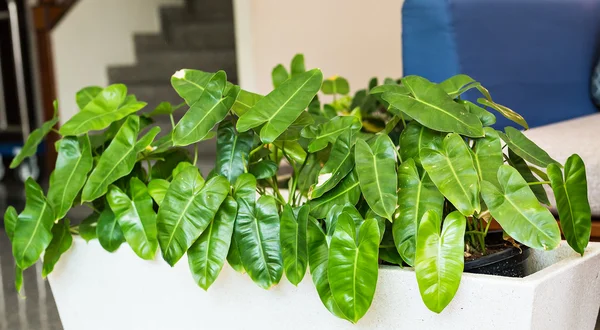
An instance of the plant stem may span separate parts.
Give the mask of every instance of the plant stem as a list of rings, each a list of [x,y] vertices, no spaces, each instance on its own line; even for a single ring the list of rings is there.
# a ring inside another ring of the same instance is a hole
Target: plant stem
[[[251,156],[262,149],[264,146],[265,145],[261,144],[258,146],[249,153],[249,159],[250,157]]]
[[[486,233],[484,231],[483,235],[480,235],[479,237],[479,241],[483,255],[484,254],[486,253],[485,240]],[[482,219],[478,219],[479,221],[479,227],[480,231],[483,227],[483,224]]]
[[[196,166],[198,157],[198,144],[196,144],[198,143],[194,144],[194,160],[193,165]]]
[[[386,135],[390,133],[400,121],[401,120],[400,117],[396,116],[394,116],[386,125],[384,129],[384,131]]]
[[[534,182],[528,182],[527,184],[530,186],[534,185],[551,184],[551,182],[549,181],[538,181]]]
[[[467,230],[465,234],[474,235],[485,235],[485,233],[481,231],[475,230],[469,230],[468,232]]]
[[[169,114],[170,120],[172,127],[173,130],[175,128],[175,125],[174,118],[172,114],[173,113]]]
[[[151,160],[147,158],[146,158],[148,169],[148,181],[151,181],[152,179],[152,167]]]
[[[59,135],[61,135],[61,133],[59,132],[60,131],[54,128],[52,128],[51,131]]]

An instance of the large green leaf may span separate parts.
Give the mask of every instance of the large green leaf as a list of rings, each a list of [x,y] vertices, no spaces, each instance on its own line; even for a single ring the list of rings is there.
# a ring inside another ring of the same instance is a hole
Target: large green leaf
[[[457,100],[458,103],[463,105],[469,112],[477,116],[481,122],[483,126],[491,126],[496,123],[496,117],[490,112],[484,109],[469,101],[465,100]]]
[[[177,110],[181,108],[185,105],[185,103],[181,103],[177,105],[173,105],[169,102],[161,102],[155,109],[148,113],[143,116],[147,118],[152,118],[156,116],[165,115],[171,115]]]
[[[310,214],[317,219],[324,219],[331,208],[335,205],[343,205],[347,203],[354,205],[358,202],[361,194],[361,190],[358,178],[354,170],[344,178],[337,186],[320,197],[312,200],[309,202],[310,210]]]
[[[69,220],[65,218],[59,221],[52,229],[52,240],[46,249],[44,253],[42,275],[44,278],[53,271],[55,265],[58,261],[63,253],[64,253],[72,246],[72,237],[69,228]]]
[[[499,132],[498,133],[512,151],[525,160],[535,165],[545,168],[552,163],[557,163],[557,161],[551,158],[546,151],[542,149],[529,139],[520,131],[512,127],[506,127],[505,130],[506,134]]]
[[[310,154],[307,158],[304,167],[300,171],[299,177],[303,178],[303,180],[299,180],[298,183],[297,189],[301,194],[303,196],[307,196],[311,186],[317,183],[318,179],[319,172],[321,168],[321,164],[316,154]]]
[[[13,206],[8,206],[5,212],[3,220],[4,222],[4,228],[7,235],[9,239],[10,241],[11,239],[12,242],[15,229],[18,219],[18,214],[16,210]]]
[[[311,277],[321,301],[324,305],[332,314],[344,319],[348,319],[339,308],[332,295],[328,276],[329,254],[329,248],[325,233],[324,233],[316,219],[309,217],[307,230],[308,242],[308,254]]]
[[[486,89],[481,86],[477,86],[478,89],[486,95],[486,98],[478,98],[477,102],[483,105],[491,108],[495,110],[501,114],[506,118],[520,125],[526,129],[530,129],[528,125],[524,118],[519,114],[507,107],[496,103],[492,101],[490,96]]]
[[[211,77],[202,90],[198,89],[199,95],[194,103],[189,104],[190,108],[174,128],[172,137],[174,146],[186,146],[203,140],[216,124],[223,120],[229,111],[235,100],[239,91],[239,87],[235,86],[223,97],[227,77],[224,71],[219,71]],[[184,92],[177,91],[181,96],[185,95]]]
[[[130,197],[118,188],[112,185],[107,195],[107,200],[117,220],[127,242],[135,253],[142,259],[153,260],[155,256],[158,244],[157,237],[156,212],[154,212],[152,199],[145,184],[137,178],[133,177],[130,182]]]
[[[152,179],[148,184],[148,192],[157,205],[160,207],[168,189],[170,184],[170,182],[166,180],[162,179]]]
[[[227,178],[232,185],[240,175],[245,172],[248,161],[249,154],[253,145],[253,133],[250,131],[238,134],[230,121],[225,121],[220,123],[217,133],[217,144],[216,171]]]
[[[292,160],[299,164],[303,163],[307,156],[306,152],[300,143],[296,141],[283,140],[276,140],[273,144],[278,148],[284,151],[287,158]]]
[[[187,251],[189,267],[195,281],[203,290],[208,290],[219,274],[226,260],[232,238],[237,211],[237,202],[231,197],[227,197],[217,212],[214,219],[207,228]]]
[[[48,196],[48,200],[52,207],[55,213],[55,219],[61,219],[65,216],[72,206],[75,199],[84,185],[87,178],[88,172],[92,169],[93,163],[90,142],[87,134],[79,138],[73,137],[66,137],[60,140],[57,144],[58,155],[55,168],[50,177]]]
[[[104,129],[112,123],[140,110],[146,106],[146,103],[137,101],[133,96],[128,97],[126,85],[119,84],[113,84],[104,89],[90,102],[79,112],[72,117],[60,128],[60,132],[63,136],[78,135],[91,131]]]
[[[516,169],[508,165],[502,165],[499,170],[497,176],[501,189],[486,181],[482,181],[482,196],[491,214],[507,234],[516,240],[532,248],[550,250],[556,248],[560,243],[561,238],[558,224],[549,210],[541,205],[525,181]]]
[[[320,171],[318,177],[318,182],[311,188],[310,199],[318,198],[328,191],[334,188],[347,174],[351,172],[354,167],[353,133],[349,128],[346,132],[341,134],[334,144],[328,159],[323,167]]]
[[[399,142],[400,150],[400,156],[403,162],[412,157],[416,164],[421,165],[420,154],[421,149],[437,144],[443,139],[443,133],[431,130],[432,129],[427,128],[415,121],[410,121],[401,133]]]
[[[229,191],[229,182],[222,176],[216,176],[205,183],[196,167],[187,167],[177,175],[170,185],[159,209],[157,217],[158,241],[163,253],[163,257],[172,267],[177,262],[208,226],[222,203],[225,199]]]
[[[82,191],[82,201],[91,201],[105,194],[110,184],[127,175],[132,171],[137,159],[137,154],[151,144],[154,138],[158,133],[160,128],[156,127],[151,130],[144,136],[137,141],[137,137],[139,129],[139,117],[131,115],[119,130],[117,134],[108,147],[101,156],[96,166],[91,173]]]
[[[297,286],[302,280],[306,272],[308,261],[308,253],[307,230],[309,211],[308,205],[304,205],[295,209],[286,204],[281,215],[280,235],[283,263],[286,276],[291,283]]]
[[[302,130],[301,134],[303,137],[311,139],[311,141],[308,146],[308,151],[313,153],[326,148],[329,143],[335,143],[339,136],[346,131],[349,130],[353,133],[360,131],[362,125],[359,119],[354,116],[337,116],[317,126],[308,126]]]
[[[375,87],[370,90],[369,89],[369,94],[375,95],[376,94],[382,94],[386,92],[390,92],[402,94],[410,94],[409,90],[405,87],[401,85],[393,84],[383,84],[385,85],[380,85]]]
[[[455,98],[459,96],[465,92],[479,85],[474,79],[466,75],[462,74],[458,74],[443,81],[439,85],[451,98]]]
[[[249,203],[246,199],[238,198],[238,212],[234,232],[242,263],[250,278],[258,285],[262,288],[267,289],[276,284],[280,281],[283,271],[283,266],[280,242],[280,225],[278,212],[276,203],[273,197],[264,195],[259,198],[254,206]]]
[[[278,87],[290,77],[290,75],[282,64],[278,64],[280,65],[275,66],[273,70],[272,71],[272,80],[274,88]]]
[[[426,172],[419,174],[417,167],[412,159],[408,159],[401,164],[398,169],[398,186],[399,190],[398,197],[398,215],[393,224],[393,231],[394,241],[399,254],[408,265],[414,266],[414,261],[417,242],[417,231],[421,220],[426,211],[432,210],[442,215],[444,202],[444,197],[433,183]]]
[[[322,85],[321,90],[325,95],[347,95],[350,90],[348,81],[344,77],[335,76],[324,80]]]
[[[498,186],[497,175],[498,168],[502,165],[504,160],[502,150],[502,145],[501,140],[497,133],[494,129],[485,126],[484,131],[486,136],[475,141],[473,156],[474,165],[481,180],[485,180]]]
[[[377,137],[374,143],[370,146],[364,141],[359,139],[356,143],[355,158],[356,167],[362,193],[370,207],[376,214],[391,220],[397,204],[396,154],[395,146],[388,136],[382,134]]]
[[[57,103],[55,100],[54,105],[55,109],[55,113],[54,117],[47,122],[43,123],[41,127],[31,132],[22,148],[19,153],[15,156],[11,162],[9,167],[13,169],[19,166],[23,160],[32,156],[36,154],[39,145],[56,124],[58,123],[59,119],[56,115],[57,107]]]
[[[435,146],[435,149],[427,148],[422,149],[420,154],[423,167],[427,172],[440,191],[463,215],[468,216],[480,211],[480,201],[479,194],[480,188],[479,181],[479,177],[472,158],[470,149],[460,135],[453,133],[445,137],[442,144]]]
[[[234,113],[239,117],[249,111],[263,96],[259,94],[254,93],[241,89],[231,109],[233,113]]]
[[[245,200],[247,204],[254,208],[256,197],[257,180],[251,173],[245,173],[240,175],[236,181],[233,188],[233,195],[237,202],[241,199]],[[234,234],[231,241],[231,245],[227,257],[228,263],[237,271],[241,273],[245,272],[242,262],[238,245],[235,234]]]
[[[115,215],[109,207],[108,207],[103,210],[98,219],[96,229],[96,233],[99,241],[101,245],[106,251],[111,252],[116,251],[125,240],[124,236],[119,224]]]
[[[50,243],[52,239],[52,234],[51,230],[54,224],[54,213],[51,206],[47,201],[40,186],[31,178],[28,178],[25,184],[26,205],[23,211],[18,217],[12,238],[13,255],[18,267],[24,270],[34,264],[40,257],[42,253]]]
[[[80,110],[84,109],[96,96],[102,92],[103,88],[98,86],[89,86],[79,90],[76,94],[76,102]]]
[[[80,237],[84,239],[87,243],[88,242],[93,239],[97,238],[97,226],[99,218],[99,214],[95,212],[84,219],[78,226],[79,232]]]
[[[561,227],[567,241],[574,250],[583,255],[589,241],[591,232],[591,212],[588,198],[585,165],[579,155],[575,154],[567,159],[564,169],[564,177],[558,164],[550,164],[547,169],[556,200]]]
[[[241,132],[263,125],[260,131],[261,140],[265,143],[271,143],[278,137],[300,116],[301,112],[305,110],[310,102],[317,93],[322,83],[322,75],[321,71],[317,69],[316,69],[297,75],[284,82],[277,88],[260,100],[246,113],[240,117],[237,123],[237,129]]]
[[[480,137],[484,136],[482,125],[477,116],[468,112],[462,105],[458,104],[452,100],[441,87],[428,81],[427,79],[416,76],[407,76],[402,79],[403,86],[407,87],[413,96],[398,93],[388,92],[382,95],[383,99],[388,102],[392,106],[390,110],[397,109],[413,118],[424,126],[434,130],[445,132],[452,132],[471,137]]]
[[[525,180],[525,181],[529,183],[538,182],[538,180],[533,173],[530,167],[523,158],[519,157],[515,152],[510,149],[509,148],[508,153],[509,158],[508,160],[510,165],[516,169]],[[542,185],[538,184],[530,185],[530,187],[533,192],[538,200],[543,204],[550,205],[550,202],[548,197],[546,191]],[[489,182],[496,182],[497,184],[497,179],[495,177],[494,181]],[[547,182],[550,179],[546,179]]]
[[[172,148],[167,151],[155,155],[159,160],[152,166],[151,175],[152,179],[165,179],[170,180],[172,177],[172,172],[180,163],[185,162],[190,163],[193,161],[190,156],[189,152],[184,148]]]
[[[354,221],[347,213],[342,213],[339,217],[335,232],[332,239],[329,254],[328,276],[333,297],[342,312],[351,322],[355,323],[365,315],[371,305],[376,288],[378,273],[378,250],[380,238],[377,221],[373,219],[366,220],[361,226],[356,240],[356,230]]]
[[[257,163],[250,165],[249,172],[255,176],[257,180],[271,178],[277,174],[278,166],[275,162],[269,159],[263,159]]]
[[[441,215],[431,210],[426,212],[421,220],[417,236],[417,249],[415,259],[415,271],[420,293],[424,303],[433,312],[440,313],[451,301],[458,290],[464,267],[464,239],[466,223],[465,217],[457,211],[452,212],[444,219],[443,228],[440,233],[441,223]]]
[[[291,59],[290,72],[291,76],[295,76],[303,73],[306,71],[305,64],[304,55],[302,54],[297,54]]]

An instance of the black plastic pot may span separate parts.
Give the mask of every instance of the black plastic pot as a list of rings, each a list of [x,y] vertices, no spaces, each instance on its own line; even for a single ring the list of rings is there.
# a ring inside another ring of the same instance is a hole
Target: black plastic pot
[[[464,269],[465,272],[483,274],[512,277],[522,277],[526,276],[525,267],[525,262],[529,256],[530,252],[529,248],[523,245],[519,248],[512,246],[505,246],[502,242],[502,231],[498,233],[488,233],[488,237],[486,237],[486,243],[489,248],[500,247],[504,247],[501,251],[481,257],[477,259],[465,262]]]

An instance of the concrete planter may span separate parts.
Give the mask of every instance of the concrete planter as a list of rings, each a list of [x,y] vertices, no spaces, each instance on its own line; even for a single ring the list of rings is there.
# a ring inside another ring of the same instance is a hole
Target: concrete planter
[[[394,267],[381,267],[374,302],[366,316],[355,325],[333,317],[322,305],[308,273],[299,287],[291,286],[284,277],[279,285],[268,291],[259,288],[245,275],[238,274],[226,265],[214,285],[206,292],[196,286],[189,272],[185,256],[173,269],[159,258],[151,262],[140,260],[126,244],[113,254],[104,251],[96,240],[87,244],[80,238],[75,238],[72,248],[63,257],[49,278],[61,319],[66,330],[121,329],[262,329],[462,329],[500,329],[504,330],[537,329],[549,330],[556,329],[593,329],[600,304],[600,243],[591,243],[584,257],[579,257],[563,242],[560,248],[549,252],[533,251],[527,266],[532,275],[519,279],[465,273],[455,299],[440,315],[432,313],[422,303],[414,274],[411,270]]]

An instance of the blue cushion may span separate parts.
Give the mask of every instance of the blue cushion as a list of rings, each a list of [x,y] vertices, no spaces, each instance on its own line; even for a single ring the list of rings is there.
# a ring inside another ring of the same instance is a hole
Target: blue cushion
[[[494,100],[509,107],[522,114],[532,127],[544,125],[593,113],[597,111],[590,98],[590,74],[600,47],[600,0],[406,0],[403,9],[403,59],[405,75],[418,74],[437,82],[457,73],[465,73],[479,81],[490,90]],[[498,115],[497,128],[514,124]],[[466,98],[476,98],[473,92]]]
[[[591,86],[592,98],[594,101],[596,105],[600,107],[600,59],[599,59],[592,76],[592,82]]]

